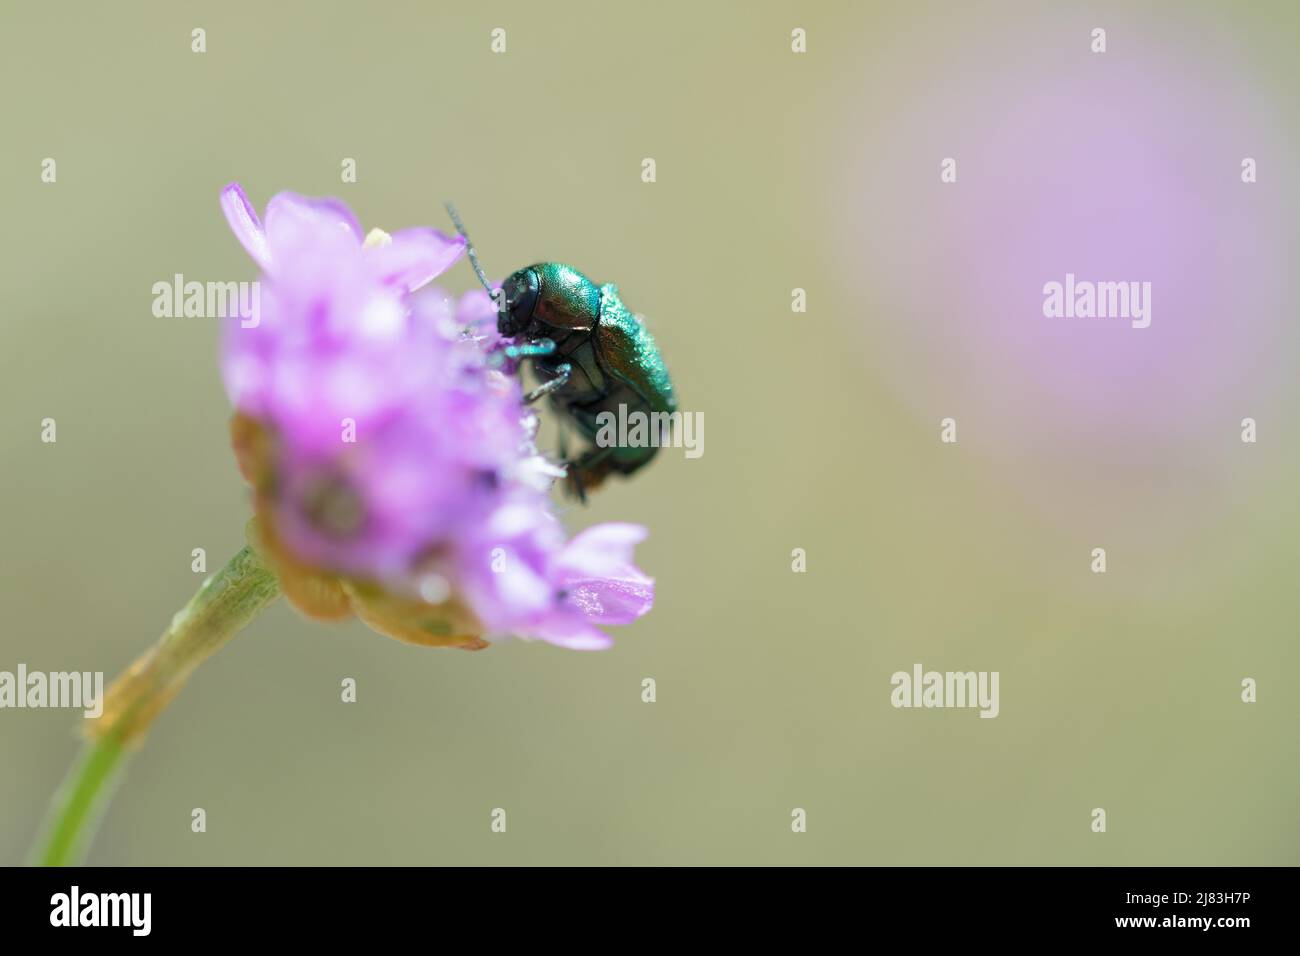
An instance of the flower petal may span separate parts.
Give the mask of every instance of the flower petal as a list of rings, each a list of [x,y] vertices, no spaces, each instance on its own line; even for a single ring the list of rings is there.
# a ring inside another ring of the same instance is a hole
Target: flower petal
[[[495,333],[495,325],[498,313],[497,302],[480,287],[468,291],[461,296],[456,307],[457,320],[462,327],[472,327]],[[493,287],[499,289],[499,284]]]
[[[587,625],[578,625],[571,627],[542,625],[534,628],[532,635],[554,645],[573,650],[605,650],[613,645],[613,639],[597,628]]]
[[[565,582],[566,602],[579,610],[589,623],[611,625],[626,624],[642,616],[651,609],[654,599],[654,580],[629,565],[620,576],[612,577],[590,578],[576,578]]]
[[[366,253],[380,281],[398,286],[408,291],[413,291],[426,284],[449,268],[465,252],[466,242],[461,236],[450,237],[433,228],[409,228],[392,233],[390,242],[368,248]]]
[[[266,233],[253,206],[239,183],[233,182],[226,185],[221,192],[221,206],[227,220],[237,239],[262,270],[269,273],[272,264],[271,255]]]
[[[351,237],[357,247],[363,242],[363,233],[360,225],[346,204],[331,197],[319,198],[307,197],[291,192],[281,192],[272,197],[266,208],[266,233],[271,251],[295,251],[341,235]]]
[[[557,562],[557,569],[577,575],[599,577],[620,572],[632,564],[635,545],[644,540],[649,532],[642,526],[629,523],[611,522],[594,526],[579,533],[566,545]]]

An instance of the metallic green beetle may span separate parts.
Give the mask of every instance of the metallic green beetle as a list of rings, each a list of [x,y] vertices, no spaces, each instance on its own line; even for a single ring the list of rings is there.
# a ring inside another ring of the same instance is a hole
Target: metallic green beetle
[[[528,358],[542,383],[525,397],[529,403],[549,394],[553,406],[592,445],[567,463],[569,489],[581,499],[613,472],[629,476],[653,460],[658,448],[654,440],[637,446],[598,445],[599,416],[609,412],[616,422],[639,412],[650,422],[667,421],[677,409],[672,382],[656,344],[640,319],[623,305],[613,284],[598,286],[572,266],[554,262],[537,263],[510,274],[497,292],[491,288],[478,262],[476,252],[453,206],[446,205],[459,233],[465,238],[470,261],[482,284],[498,304],[498,333],[520,343],[507,350],[511,357]],[[647,432],[652,438],[661,432],[652,424]]]

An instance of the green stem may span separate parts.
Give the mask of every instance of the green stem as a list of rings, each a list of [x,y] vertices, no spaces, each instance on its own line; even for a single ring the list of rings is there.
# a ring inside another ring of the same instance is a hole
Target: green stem
[[[279,584],[253,548],[245,547],[221,570],[206,580],[188,604],[176,615],[159,641],[118,678],[105,694],[103,713],[90,727],[90,742],[51,801],[45,825],[30,858],[33,863],[52,866],[80,863],[108,801],[117,774],[131,746],[138,743],[151,723],[183,686],[197,666],[222,647],[279,595]]]
[[[43,866],[62,866],[77,863],[82,859],[92,833],[107,806],[126,748],[119,739],[106,738],[87,745],[52,800],[45,832],[32,851],[30,862]]]

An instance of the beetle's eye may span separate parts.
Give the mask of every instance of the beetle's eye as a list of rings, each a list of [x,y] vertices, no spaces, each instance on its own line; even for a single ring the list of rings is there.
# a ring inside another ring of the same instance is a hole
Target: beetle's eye
[[[512,273],[502,285],[503,301],[498,320],[498,332],[505,336],[514,336],[523,332],[531,320],[538,296],[538,280],[534,269],[528,268]]]

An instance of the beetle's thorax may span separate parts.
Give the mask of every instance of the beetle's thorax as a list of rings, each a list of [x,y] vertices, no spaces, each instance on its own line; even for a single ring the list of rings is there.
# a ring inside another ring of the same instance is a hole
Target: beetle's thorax
[[[587,277],[573,267],[560,263],[540,263],[529,267],[538,277],[539,289],[532,317],[533,323],[540,326],[538,333],[553,338],[560,329],[592,331],[598,322],[601,302],[600,290]]]

